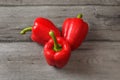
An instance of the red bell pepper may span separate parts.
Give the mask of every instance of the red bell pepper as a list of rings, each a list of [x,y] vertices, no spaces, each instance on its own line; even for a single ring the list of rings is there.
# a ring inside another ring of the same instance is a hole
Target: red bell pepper
[[[29,31],[33,30],[32,31],[31,39],[36,42],[43,45],[47,42],[49,42],[47,41],[51,38],[48,33],[49,33],[50,29],[51,30],[55,33],[56,36],[61,36],[61,33],[60,32],[51,21],[45,18],[39,17],[35,19],[34,24],[32,27],[28,27],[24,29],[19,33],[24,34],[28,31]]]
[[[52,31],[50,31],[49,34],[51,37],[51,39],[45,44],[44,49],[44,55],[48,64],[52,66],[54,66],[58,68],[63,68],[68,62],[69,58],[71,54],[70,55],[71,49],[68,43],[69,42],[66,42],[64,38],[60,37],[55,37],[54,32]]]
[[[78,18],[67,18],[64,22],[62,26],[62,35],[69,43],[71,47],[71,50],[74,50],[78,48],[81,44],[85,38],[88,32],[88,24],[87,23],[83,21],[82,16],[82,14],[80,14],[76,17]]]

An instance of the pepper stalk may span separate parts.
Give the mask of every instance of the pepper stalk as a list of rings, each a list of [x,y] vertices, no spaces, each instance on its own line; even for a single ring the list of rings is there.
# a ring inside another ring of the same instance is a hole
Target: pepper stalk
[[[53,50],[57,52],[61,50],[62,48],[58,43],[55,35],[53,31],[50,31],[49,34],[52,39],[54,43],[54,45]]]

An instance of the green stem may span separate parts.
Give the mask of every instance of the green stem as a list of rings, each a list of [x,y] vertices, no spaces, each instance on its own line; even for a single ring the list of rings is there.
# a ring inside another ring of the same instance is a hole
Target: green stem
[[[55,36],[53,31],[50,31],[49,34],[53,40],[54,41],[54,45],[53,50],[56,51],[56,52],[61,50],[62,49],[60,45],[58,43]]]
[[[78,18],[82,18],[84,16],[82,14],[78,14],[77,17]]]
[[[28,28],[24,28],[20,33],[20,34],[24,34],[28,31],[31,31],[32,29],[32,27],[26,27]]]

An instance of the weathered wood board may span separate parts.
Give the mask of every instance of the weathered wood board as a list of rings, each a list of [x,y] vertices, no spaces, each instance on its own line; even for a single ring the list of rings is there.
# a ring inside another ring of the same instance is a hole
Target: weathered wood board
[[[62,7],[62,5],[66,6],[81,5],[109,5],[107,6],[111,5],[109,6],[113,5],[112,6],[120,5],[120,0],[0,0],[0,4],[1,6],[8,5],[6,6],[13,5],[11,6],[16,5],[26,5],[24,6],[28,5],[32,5],[30,6],[36,5],[34,6],[38,5],[42,6],[47,5],[61,5]]]
[[[70,60],[68,64],[62,69],[57,69],[53,67],[47,65],[43,55],[43,47],[31,42],[17,42],[12,43],[0,43],[1,48],[0,49],[0,80],[119,80],[120,78],[120,55],[120,43],[118,42],[84,42],[81,47],[77,50],[73,52],[72,52]]]
[[[41,16],[47,18],[48,18],[54,22],[57,27],[61,29],[62,24],[65,19],[65,18],[70,17],[74,17],[79,13],[83,13],[84,15],[84,17],[83,17],[86,22],[88,22],[90,31],[89,32],[88,36],[86,40],[88,41],[92,41],[96,40],[101,41],[101,40],[112,41],[120,41],[120,36],[119,38],[120,30],[120,7],[118,6],[26,6],[28,7],[22,6],[19,6],[15,7],[0,7],[0,42],[3,41],[3,42],[8,41],[30,41],[30,37],[29,39],[30,34],[29,33],[23,36],[22,37],[19,33],[22,28],[33,25],[33,22],[36,17]]]

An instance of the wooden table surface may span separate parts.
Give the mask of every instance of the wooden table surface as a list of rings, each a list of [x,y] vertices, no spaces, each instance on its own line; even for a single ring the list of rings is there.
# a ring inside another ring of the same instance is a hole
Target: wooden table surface
[[[120,0],[0,0],[0,80],[120,80]],[[27,26],[29,26],[33,25],[33,22],[36,17],[40,16],[48,18],[53,21],[58,28],[61,29],[62,24],[65,18],[70,17],[75,17],[78,13],[82,13],[84,14],[83,19],[87,22],[89,23],[89,32],[86,39],[83,43],[77,50],[73,51],[69,62],[63,69],[57,69],[53,67],[47,65],[43,55],[43,47],[31,41],[30,36],[31,32],[29,32],[25,35],[22,36],[19,34],[20,30]]]

